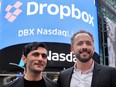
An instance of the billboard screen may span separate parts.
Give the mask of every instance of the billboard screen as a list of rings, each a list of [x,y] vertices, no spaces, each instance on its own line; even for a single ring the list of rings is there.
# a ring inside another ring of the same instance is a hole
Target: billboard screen
[[[49,47],[49,55],[48,60],[50,61],[47,66],[53,67],[55,63],[55,65],[59,65],[59,67],[65,67],[69,65],[73,63],[71,62],[74,62],[69,60],[70,54],[72,57],[72,53],[70,53],[70,39],[73,33],[77,32],[81,29],[86,30],[92,33],[94,37],[95,41],[95,52],[99,54],[99,48],[98,33],[97,14],[97,8],[94,0],[89,1],[85,0],[37,0],[31,1],[33,0],[2,0],[1,6],[0,23],[0,51],[1,61],[5,61],[6,58],[9,62],[14,62],[18,64],[21,64],[21,48],[27,43],[35,41],[46,42],[46,43]],[[64,56],[63,58],[67,56],[69,53],[69,55],[66,61],[66,59],[62,59],[60,55],[62,52]],[[67,65],[61,65],[65,63],[63,62],[70,63]],[[56,52],[57,57],[53,57]],[[52,53],[51,57],[50,53]],[[7,55],[4,54],[7,53]],[[59,59],[56,58],[59,57]]]

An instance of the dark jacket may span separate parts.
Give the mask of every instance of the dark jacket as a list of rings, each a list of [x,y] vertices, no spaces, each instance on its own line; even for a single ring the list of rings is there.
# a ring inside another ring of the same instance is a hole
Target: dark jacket
[[[22,77],[14,81],[7,84],[3,85],[3,87],[24,87],[24,77]],[[57,84],[48,78],[47,77],[43,77],[46,85],[46,87],[57,87]]]
[[[95,63],[94,67],[92,80],[91,87],[116,87],[116,69],[111,67],[102,65]],[[60,74],[58,80],[59,87],[70,87],[70,83],[72,76],[74,68],[75,67],[72,67],[70,68],[60,72]]]

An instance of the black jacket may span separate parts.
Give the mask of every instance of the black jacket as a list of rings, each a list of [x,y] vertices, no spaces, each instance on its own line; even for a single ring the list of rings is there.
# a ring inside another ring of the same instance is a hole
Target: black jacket
[[[24,87],[24,77],[22,77],[14,81],[7,84],[3,85],[3,87]],[[46,85],[46,87],[57,87],[57,84],[48,78],[47,77],[43,77]]]
[[[91,85],[91,87],[116,87],[116,69],[111,67],[102,65],[95,63],[93,73]],[[58,80],[59,87],[70,87],[70,83],[72,76],[74,68],[75,67],[72,67],[70,68],[60,72],[60,74]]]

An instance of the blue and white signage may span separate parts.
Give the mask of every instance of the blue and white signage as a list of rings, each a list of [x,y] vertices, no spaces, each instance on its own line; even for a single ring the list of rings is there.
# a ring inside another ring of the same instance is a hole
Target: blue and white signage
[[[81,29],[84,29],[90,32],[94,35],[95,41],[95,50],[98,54],[99,53],[98,38],[98,34],[97,15],[97,11],[96,7],[95,2],[94,0],[33,0],[35,1],[29,0],[2,0],[1,6],[0,23],[0,49],[2,49],[6,47],[12,46],[12,45],[24,43],[36,41],[46,42],[50,42],[63,43],[70,44],[70,38],[74,32],[75,32]]]

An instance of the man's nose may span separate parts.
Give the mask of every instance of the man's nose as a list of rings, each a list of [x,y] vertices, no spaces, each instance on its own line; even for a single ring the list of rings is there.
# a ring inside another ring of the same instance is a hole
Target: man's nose
[[[83,48],[86,48],[87,46],[85,42],[83,45]]]
[[[87,51],[87,46],[84,42],[82,49],[84,50],[82,51]]]
[[[41,54],[38,56],[38,60],[42,60],[43,58]]]

